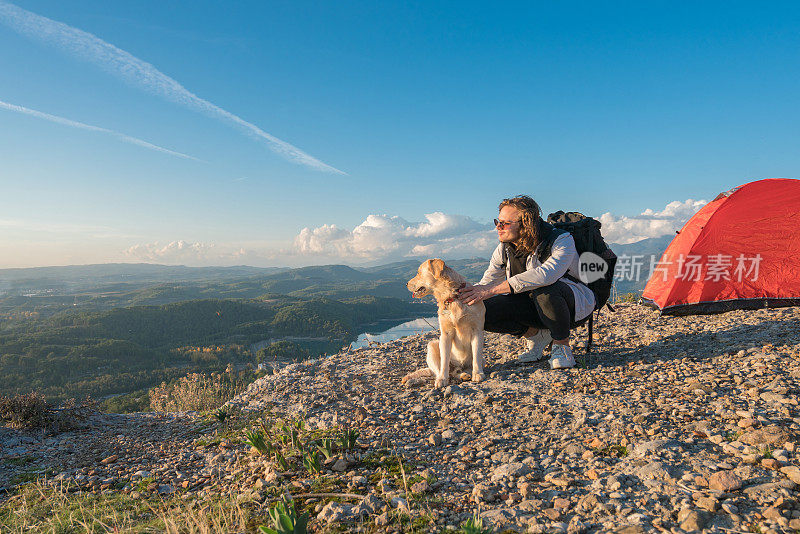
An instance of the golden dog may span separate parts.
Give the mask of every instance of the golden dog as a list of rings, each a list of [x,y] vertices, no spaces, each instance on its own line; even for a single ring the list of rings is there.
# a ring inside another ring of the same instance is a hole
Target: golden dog
[[[483,348],[485,307],[482,301],[469,306],[456,298],[458,290],[465,286],[467,280],[449,267],[440,259],[432,259],[422,263],[416,275],[406,285],[414,298],[422,298],[429,295],[433,295],[438,305],[438,314],[440,329],[440,340],[429,342],[427,348],[427,361],[428,367],[408,374],[402,380],[403,385],[410,380],[425,377],[435,377],[434,387],[441,388],[449,384],[450,368],[459,371],[471,371],[471,381],[478,382],[485,378]]]

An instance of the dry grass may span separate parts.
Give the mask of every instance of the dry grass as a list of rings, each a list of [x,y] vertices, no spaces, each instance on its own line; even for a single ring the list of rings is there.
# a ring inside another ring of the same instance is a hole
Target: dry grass
[[[183,377],[170,384],[163,383],[149,391],[150,406],[153,411],[171,412],[180,411],[210,411],[215,410],[234,397],[245,390],[249,382],[231,370],[221,373],[213,373],[209,374],[193,373]]]
[[[56,534],[137,533],[204,534],[226,532],[257,533],[257,526],[268,522],[266,511],[263,506],[253,502],[245,502],[233,495],[224,495],[191,503],[183,502],[177,496],[164,501],[157,497],[134,499],[124,494],[97,495],[90,493],[70,493],[64,485],[52,486],[40,480],[21,487],[19,493],[0,505],[0,531],[5,534],[40,533]]]

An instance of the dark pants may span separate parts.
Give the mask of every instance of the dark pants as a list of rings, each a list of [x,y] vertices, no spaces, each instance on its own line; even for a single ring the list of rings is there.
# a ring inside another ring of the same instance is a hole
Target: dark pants
[[[538,329],[548,329],[554,340],[562,340],[568,337],[570,329],[583,325],[587,321],[588,317],[576,322],[574,296],[570,287],[562,281],[558,281],[553,284],[522,293],[497,296],[484,300],[486,311],[484,329],[491,332],[504,333],[521,336],[531,327]]]

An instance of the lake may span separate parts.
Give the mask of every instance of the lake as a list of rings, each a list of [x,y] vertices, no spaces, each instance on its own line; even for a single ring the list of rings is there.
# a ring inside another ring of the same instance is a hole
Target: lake
[[[434,317],[420,318],[400,324],[379,333],[363,333],[358,336],[357,340],[352,343],[352,348],[355,349],[368,346],[370,342],[374,342],[383,343],[401,338],[407,336],[414,335],[438,329],[438,317]]]

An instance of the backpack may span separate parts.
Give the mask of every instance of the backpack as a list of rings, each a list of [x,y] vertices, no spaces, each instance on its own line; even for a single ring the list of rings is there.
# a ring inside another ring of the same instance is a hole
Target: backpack
[[[586,284],[593,292],[595,299],[595,310],[599,311],[604,305],[614,311],[608,302],[611,292],[617,256],[606,244],[600,232],[601,222],[577,212],[568,212],[558,211],[549,215],[546,222],[554,228],[543,241],[537,251],[538,260],[542,263],[551,255],[552,246],[556,238],[567,231],[572,235],[578,253],[591,252],[603,258],[608,263],[608,268],[601,279]],[[585,353],[590,353],[593,339],[593,314],[590,313],[588,323],[588,341]],[[565,277],[575,282],[584,283],[580,280],[566,273]]]
[[[560,232],[552,232],[544,241],[538,257],[541,263],[550,256],[552,245],[556,237],[565,231],[572,235],[579,256],[585,252],[592,252],[605,260],[608,266],[603,278],[587,284],[595,296],[595,310],[599,310],[606,305],[613,310],[608,303],[613,283],[614,270],[617,260],[617,256],[606,244],[600,231],[601,223],[595,219],[576,212],[568,212],[558,211],[547,216],[547,222]],[[568,275],[574,281],[580,281]]]

